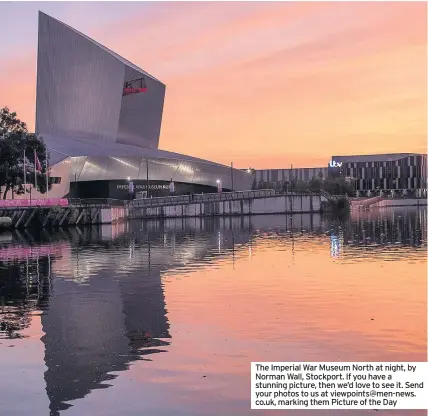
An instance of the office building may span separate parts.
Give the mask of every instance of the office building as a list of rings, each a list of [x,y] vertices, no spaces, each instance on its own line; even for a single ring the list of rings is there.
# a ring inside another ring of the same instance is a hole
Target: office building
[[[329,164],[329,178],[340,177],[346,178],[352,182],[356,191],[361,195],[374,194],[378,192],[399,194],[406,193],[414,193],[421,196],[426,194],[427,184],[427,155],[408,153],[398,153],[396,154],[382,154],[351,156],[333,156]]]
[[[308,182],[313,179],[323,180],[337,178],[342,178],[352,183],[359,196],[368,196],[377,194],[404,195],[426,196],[427,188],[427,155],[411,153],[398,153],[394,154],[381,154],[346,156],[332,156],[326,167],[310,168],[276,169],[255,170],[255,178],[254,187],[258,188],[265,187],[272,187],[280,189],[294,181],[304,181]]]
[[[255,170],[255,187],[260,188],[264,186],[279,188],[283,187],[283,185],[291,182],[292,181],[305,181],[307,182],[313,179],[326,179],[328,176],[328,167],[300,168],[294,168],[290,167],[289,169],[273,169]]]

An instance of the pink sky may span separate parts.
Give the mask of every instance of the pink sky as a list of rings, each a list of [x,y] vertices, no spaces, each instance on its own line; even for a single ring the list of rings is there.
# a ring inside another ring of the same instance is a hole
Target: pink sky
[[[301,3],[293,2],[209,3],[34,3],[0,3],[0,13],[12,22],[19,7],[27,7],[25,17],[33,26],[23,30],[22,39],[5,40],[0,48],[0,106],[7,105],[34,128],[37,31],[37,8],[89,35],[151,73],[167,85],[166,97],[160,143],[161,148],[228,164],[233,161],[237,167],[273,168],[325,166],[331,155],[398,152],[426,152],[427,110],[427,5],[421,2]]]

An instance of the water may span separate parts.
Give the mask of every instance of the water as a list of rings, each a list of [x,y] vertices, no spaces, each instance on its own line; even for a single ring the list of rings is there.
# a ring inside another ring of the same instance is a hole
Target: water
[[[268,216],[206,220],[199,219],[141,222],[125,225],[70,229],[53,232],[0,234],[0,415],[199,415],[250,415],[249,383],[250,361],[425,361],[427,352],[426,245],[427,209],[408,208],[363,213],[345,221],[333,220],[316,215]],[[311,411],[311,414],[357,415],[357,411]],[[381,411],[389,415],[423,415],[423,411]],[[309,413],[276,411],[277,415]],[[380,414],[374,411],[358,411],[366,414]]]

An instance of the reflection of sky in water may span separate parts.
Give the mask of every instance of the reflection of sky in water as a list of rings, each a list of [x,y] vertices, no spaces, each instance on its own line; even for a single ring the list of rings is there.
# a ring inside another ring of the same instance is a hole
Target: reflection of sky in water
[[[9,333],[1,328],[0,361],[2,372],[0,384],[0,414],[45,415],[48,408],[59,410],[68,402],[71,406],[60,415],[104,414],[143,414],[196,416],[249,415],[249,362],[254,361],[420,361],[426,358],[426,210],[362,213],[344,222],[317,216],[275,216],[244,218],[141,223],[119,229],[65,231],[65,235],[51,233],[49,247],[63,247],[45,253],[46,242],[38,245],[44,249],[22,250],[23,241],[12,251],[10,244],[1,246],[4,259],[0,261],[0,296],[5,296],[0,319],[7,320]],[[388,411],[388,415],[418,415],[422,412]],[[278,415],[302,415],[306,412],[276,411]],[[362,411],[348,411],[345,415],[360,416]],[[30,382],[22,383],[22,369]],[[316,415],[343,414],[327,411]],[[27,338],[12,338],[12,334],[19,334]]]

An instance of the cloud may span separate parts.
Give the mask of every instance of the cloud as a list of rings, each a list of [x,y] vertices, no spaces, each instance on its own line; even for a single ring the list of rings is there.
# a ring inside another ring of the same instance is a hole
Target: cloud
[[[231,156],[238,163],[257,167],[306,166],[325,160],[332,154],[408,151],[418,151],[425,146],[423,138],[426,131],[426,57],[427,5],[423,3],[385,2],[252,2],[244,4],[239,2],[125,3],[99,4],[69,3],[54,15],[140,66],[167,84],[167,91],[160,147],[226,163]],[[8,52],[11,59],[0,64],[0,103],[12,103],[22,117],[29,121],[34,120],[35,39],[27,39],[27,46],[19,54]]]

